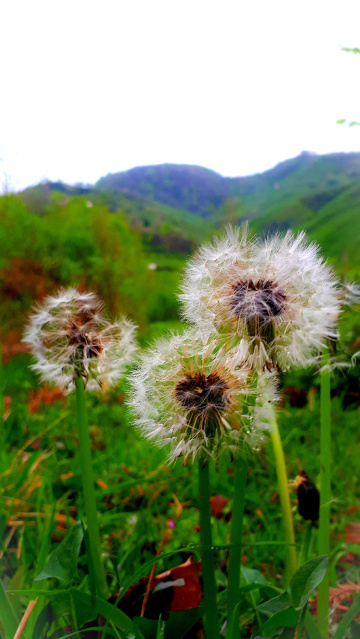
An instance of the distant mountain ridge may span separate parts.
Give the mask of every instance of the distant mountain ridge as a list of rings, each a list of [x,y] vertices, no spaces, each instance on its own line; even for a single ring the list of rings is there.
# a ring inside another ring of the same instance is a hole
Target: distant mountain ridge
[[[337,265],[351,277],[360,277],[360,153],[336,153],[322,156],[304,151],[300,156],[284,161],[264,173],[235,178],[224,177],[213,171],[198,166],[166,164],[147,167],[138,167],[119,173],[110,174],[102,178],[93,186],[69,186],[62,183],[48,182],[29,189],[20,194],[28,209],[45,216],[55,201],[62,206],[70,197],[80,198],[84,206],[102,206],[110,213],[123,213],[134,233],[141,233],[146,244],[150,249],[188,254],[199,244],[212,237],[213,233],[227,224],[240,224],[248,219],[253,230],[258,233],[305,229],[310,237],[320,244],[326,255],[333,256]]]
[[[360,153],[336,153],[328,155],[318,155],[304,151],[301,155],[285,161],[262,173],[249,176],[229,178],[199,166],[168,164],[140,167],[102,177],[95,185],[95,190],[118,192],[135,195],[150,201],[155,201],[207,217],[211,216],[229,198],[240,198],[251,207],[250,217],[257,217],[260,213],[256,206],[263,200],[266,206],[272,191],[285,188],[285,196],[304,195],[308,196],[314,193],[333,191],[350,185],[353,180],[360,177]]]

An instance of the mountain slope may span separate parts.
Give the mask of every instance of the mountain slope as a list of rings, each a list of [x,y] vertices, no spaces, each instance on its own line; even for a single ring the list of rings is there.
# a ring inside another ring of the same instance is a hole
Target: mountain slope
[[[123,172],[112,174],[102,178],[96,183],[95,188],[101,191],[122,192],[162,203],[175,208],[180,208],[205,217],[211,217],[213,222],[224,216],[222,210],[217,216],[217,211],[223,207],[227,199],[236,200],[244,207],[246,217],[253,219],[263,214],[273,206],[279,207],[297,198],[311,198],[310,207],[314,210],[325,202],[327,198],[331,199],[355,180],[360,178],[360,153],[342,153],[320,156],[304,151],[300,156],[285,161],[264,173],[251,176],[235,178],[227,178],[207,169],[195,166],[167,164],[147,167],[139,167]]]
[[[205,216],[212,210],[220,206],[229,193],[229,189],[226,179],[211,170],[196,166],[168,164],[155,166],[139,167],[120,173],[110,174],[100,179],[95,186],[99,191],[120,191],[124,193],[131,193],[139,197],[144,197],[150,201],[157,201],[172,207],[182,209]]]

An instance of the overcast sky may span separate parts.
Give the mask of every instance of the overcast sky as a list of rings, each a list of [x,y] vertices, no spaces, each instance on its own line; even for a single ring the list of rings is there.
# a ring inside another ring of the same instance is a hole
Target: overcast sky
[[[46,178],[70,182],[94,182],[103,175],[137,166],[164,162],[198,164],[228,176],[244,175],[262,171],[305,150],[326,153],[338,151],[360,151],[360,128],[336,124],[336,119],[360,120],[360,55],[342,52],[340,47],[360,47],[360,0],[216,0],[70,0],[3,0],[0,10],[1,101],[0,107],[0,184],[6,178],[16,190]]]

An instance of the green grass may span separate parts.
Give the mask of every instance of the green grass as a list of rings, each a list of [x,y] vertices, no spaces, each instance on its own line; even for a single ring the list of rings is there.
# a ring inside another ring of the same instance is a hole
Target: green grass
[[[154,558],[166,531],[172,530],[165,547],[165,553],[194,545],[194,557],[199,558],[197,473],[191,464],[183,466],[180,459],[173,467],[167,464],[166,451],[155,448],[133,427],[130,412],[124,403],[125,385],[100,402],[95,396],[88,395],[89,422],[92,435],[96,496],[109,589],[114,594],[148,561]],[[5,423],[7,444],[5,466],[0,476],[6,507],[2,514],[2,573],[8,590],[28,590],[34,587],[52,590],[59,587],[57,580],[33,582],[38,573],[39,540],[44,538],[52,509],[56,511],[46,555],[55,549],[75,522],[84,517],[80,496],[81,476],[73,396],[50,407],[41,404],[38,412],[30,415],[26,403],[34,377],[25,370],[28,357],[13,358],[5,369],[7,384],[5,393],[13,397],[13,405]],[[277,545],[281,534],[281,513],[277,490],[275,462],[270,441],[250,459],[244,521],[243,562],[246,568],[259,570],[270,585],[280,588],[283,582],[285,555],[284,547]],[[360,486],[358,477],[359,409],[344,411],[339,398],[332,401],[334,430],[333,435],[333,486],[332,521],[333,549],[343,543],[338,538],[348,523],[357,519],[359,515],[347,511],[360,503]],[[294,478],[302,468],[317,483],[319,479],[319,400],[316,395],[314,410],[285,407],[279,411],[279,426],[283,441],[289,478]],[[217,468],[211,467],[211,493],[231,499],[234,492],[231,458],[223,458]],[[254,597],[259,603],[264,594],[257,591],[243,597],[240,612],[244,633],[254,617]],[[213,519],[213,542],[216,547],[229,543],[230,524],[225,517]],[[85,549],[82,545],[76,573],[71,583],[82,591],[89,587]],[[191,552],[181,552],[158,562],[157,573],[180,564]],[[227,549],[218,548],[215,553],[219,593],[226,584],[226,576],[218,567],[227,557]],[[292,494],[292,504],[295,514],[295,532],[298,546],[301,542],[304,523],[296,513],[296,496]],[[30,597],[12,595],[15,610],[19,615]],[[339,573],[337,579],[355,579],[356,567],[349,564],[346,574]],[[66,614],[52,625],[62,627],[68,618]],[[17,524],[8,546],[3,546],[14,524]],[[225,599],[220,595],[220,614],[225,615]],[[184,506],[181,515],[176,517],[177,500]],[[169,521],[175,522],[175,528],[169,529]],[[40,612],[34,610],[33,622]]]

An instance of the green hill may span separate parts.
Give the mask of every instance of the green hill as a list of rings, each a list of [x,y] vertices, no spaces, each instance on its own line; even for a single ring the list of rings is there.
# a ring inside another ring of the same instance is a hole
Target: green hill
[[[322,155],[304,152],[297,157],[284,161],[264,173],[246,177],[227,178],[202,167],[169,164],[147,167],[139,167],[119,173],[110,174],[100,179],[95,186],[68,186],[61,183],[46,183],[25,191],[21,195],[29,210],[45,216],[54,204],[59,205],[76,196],[87,198],[91,205],[106,207],[111,214],[121,210],[133,232],[141,234],[148,252],[188,255],[196,246],[227,223],[239,224],[248,219],[256,232],[270,232],[304,228],[323,247],[325,254],[332,257],[339,268],[358,273],[360,269],[358,257],[360,153],[339,153]]]

